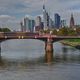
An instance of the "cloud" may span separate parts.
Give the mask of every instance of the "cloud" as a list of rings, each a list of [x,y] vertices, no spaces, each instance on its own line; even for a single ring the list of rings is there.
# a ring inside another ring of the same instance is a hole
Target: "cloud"
[[[12,17],[8,15],[0,15],[0,18],[3,22],[7,20],[8,22],[9,18],[11,20],[15,19],[15,17]]]
[[[7,24],[9,25],[10,23],[10,27],[12,23],[14,26],[15,24],[15,27],[11,27],[13,29],[13,28],[16,29],[20,28],[20,26],[19,21],[23,19],[26,15],[29,15],[33,17],[33,18],[37,15],[42,15],[43,11],[42,13],[43,9],[42,11],[43,4],[43,0],[0,0],[0,25],[8,23]],[[74,13],[74,17],[76,21],[77,25],[80,21],[80,16],[79,18],[80,14],[79,15],[80,11],[80,7],[79,9],[80,5],[80,1],[78,0],[45,0],[45,3],[47,11],[48,11],[54,21],[54,13],[59,13],[61,15],[62,19],[66,19],[68,24],[69,24],[70,17],[71,13]]]
[[[14,17],[7,15],[0,15],[0,27],[4,28],[5,27],[12,29],[10,30],[15,30],[20,28],[20,23],[19,25],[20,21]]]
[[[23,14],[33,14],[31,15],[36,14],[41,14],[42,12],[43,0],[0,0],[0,11],[2,11],[0,13],[4,12],[2,13],[7,13],[9,15],[10,14],[15,15],[20,14],[18,15]],[[72,8],[78,4],[79,6],[80,1],[78,0],[45,0],[45,4],[48,11],[49,9],[52,14],[52,12],[56,13],[54,12],[59,12],[71,9],[74,9]]]

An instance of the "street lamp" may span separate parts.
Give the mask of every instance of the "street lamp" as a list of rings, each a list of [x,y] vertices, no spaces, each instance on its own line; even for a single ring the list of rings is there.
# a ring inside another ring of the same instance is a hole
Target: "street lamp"
[[[76,28],[74,28],[74,31],[76,31]]]

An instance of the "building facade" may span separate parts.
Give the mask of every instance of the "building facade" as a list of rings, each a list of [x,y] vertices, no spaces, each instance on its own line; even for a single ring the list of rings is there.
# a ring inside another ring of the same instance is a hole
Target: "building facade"
[[[24,31],[24,29],[23,22],[20,22],[21,30],[23,33]]]
[[[61,20],[61,27],[66,27],[66,20]]]
[[[29,20],[29,31],[32,32],[34,31],[35,21],[36,20]]]
[[[49,29],[53,29],[54,25],[54,23],[52,19],[50,17],[49,20]]]
[[[43,24],[40,16],[37,16],[35,20],[35,31],[39,31],[43,29]]]
[[[21,27],[21,31],[24,32],[33,32],[34,31],[35,21],[36,20],[33,20],[27,17],[25,17],[23,21],[23,22],[20,23]]]
[[[54,16],[55,20],[55,28],[59,29],[57,28],[59,28],[61,24],[61,20],[59,14],[57,12]]]
[[[74,28],[75,24],[73,14],[71,14],[70,23],[70,27],[73,28]]]
[[[30,21],[28,17],[24,18],[24,23],[25,31],[29,32],[30,30],[29,29],[29,25]]]
[[[45,5],[43,5],[43,20],[44,26],[44,30],[48,29],[48,22],[47,24],[48,20],[48,13],[46,12]]]
[[[39,16],[37,16],[35,20],[35,26],[41,26],[41,17]]]

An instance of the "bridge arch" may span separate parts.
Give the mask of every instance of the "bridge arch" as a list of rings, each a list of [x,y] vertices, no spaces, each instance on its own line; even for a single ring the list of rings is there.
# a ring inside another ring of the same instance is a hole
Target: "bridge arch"
[[[4,53],[3,55],[1,54],[3,57],[4,55],[7,56],[10,52],[12,53],[10,55],[11,57],[15,58],[15,55],[14,54],[17,54],[17,56],[19,58],[21,57],[21,55],[19,55],[19,52],[22,52],[20,54],[23,53],[23,55],[22,56],[23,58],[29,58],[29,59],[32,59],[31,56],[33,56],[33,58],[38,58],[42,56],[45,54],[45,50],[44,50],[44,43],[42,41],[39,40],[29,39],[27,41],[26,39],[23,39],[22,40],[20,39],[20,40],[17,39],[17,40],[12,40],[10,39],[10,40],[7,40],[7,44],[6,41],[2,43],[2,52]],[[13,54],[12,52],[14,51],[17,51]],[[39,53],[38,55],[37,53]],[[16,44],[16,43],[18,43]],[[14,43],[13,42],[14,42]],[[7,48],[6,48],[7,47]],[[9,53],[8,52],[9,52]],[[17,53],[18,52],[18,53]],[[29,57],[30,57],[30,58]]]

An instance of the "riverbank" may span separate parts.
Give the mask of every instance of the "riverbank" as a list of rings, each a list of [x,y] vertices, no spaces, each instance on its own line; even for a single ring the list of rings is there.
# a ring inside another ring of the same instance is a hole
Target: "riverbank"
[[[59,42],[63,43],[61,44],[68,45],[74,47],[78,49],[80,49],[80,41],[78,40],[79,41],[75,40],[63,40]]]

